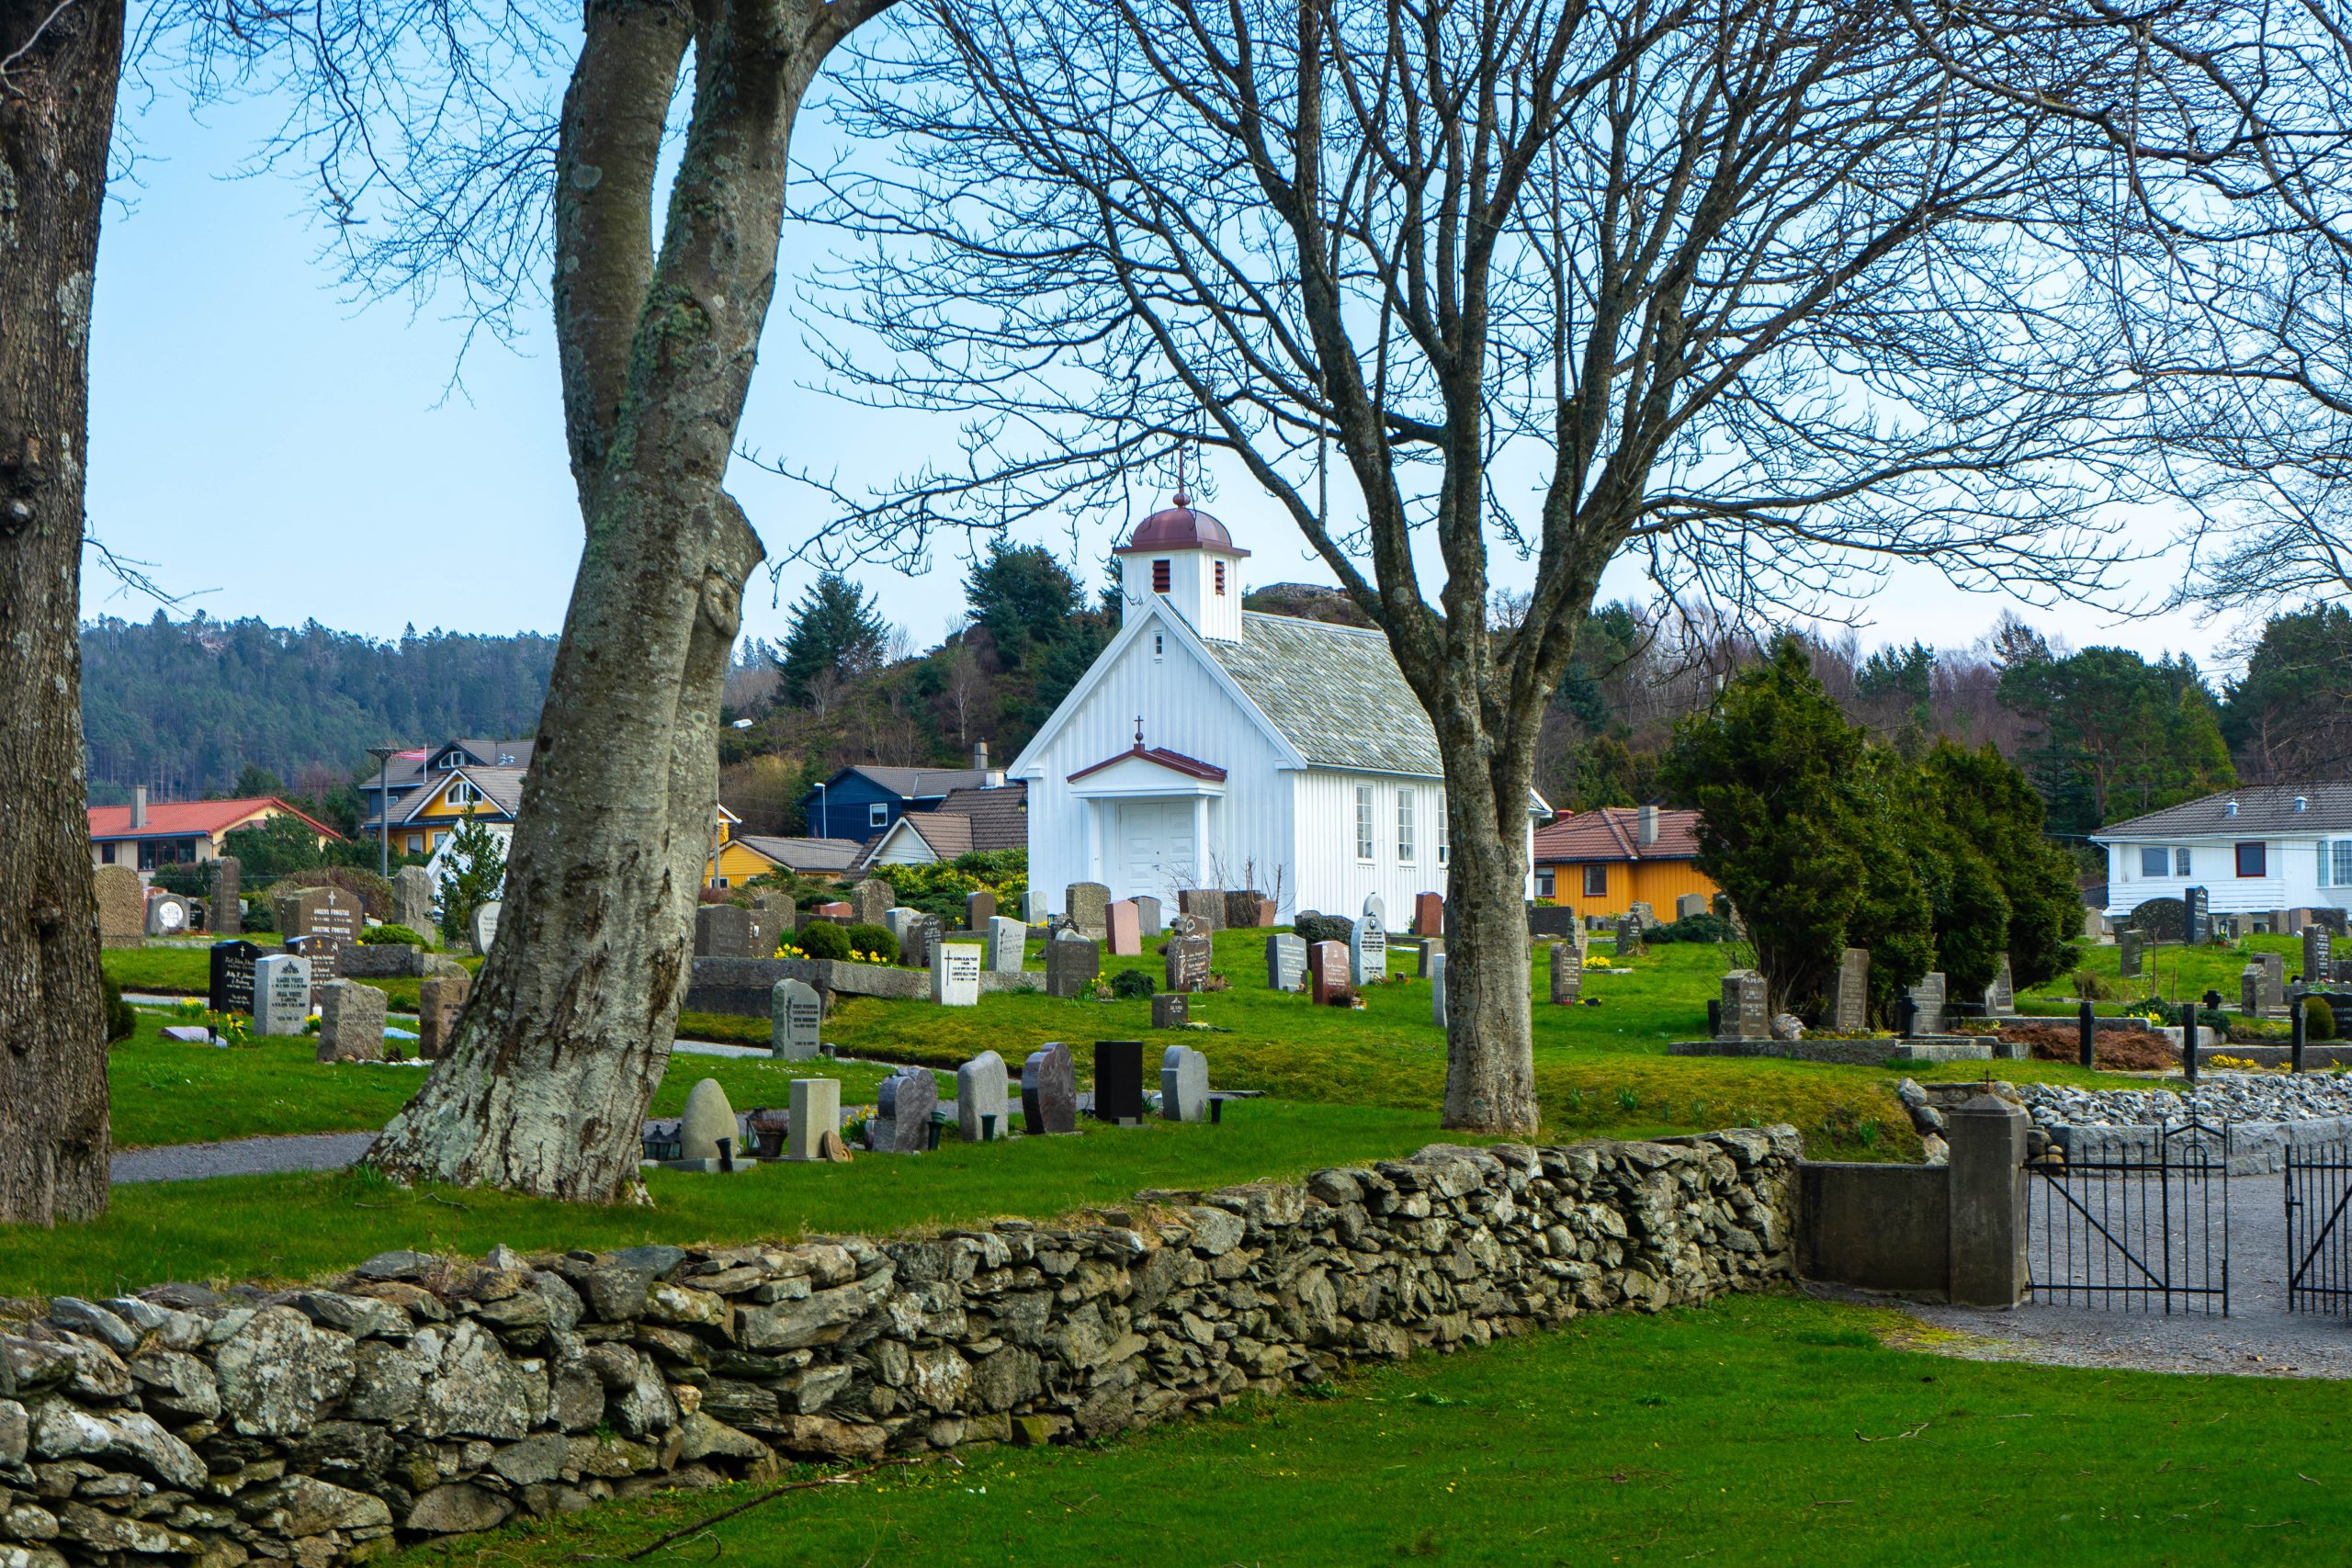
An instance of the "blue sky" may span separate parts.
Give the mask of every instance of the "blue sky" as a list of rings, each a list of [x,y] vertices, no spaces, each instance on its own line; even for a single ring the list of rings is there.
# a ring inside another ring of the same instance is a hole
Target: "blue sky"
[[[453,387],[467,329],[431,304],[354,303],[340,291],[301,184],[286,175],[236,175],[269,120],[254,107],[208,109],[201,122],[167,98],[140,115],[138,182],[110,209],[102,244],[93,342],[90,507],[94,531],[118,554],[141,561],[185,603],[172,610],[398,636],[404,626],[486,632],[559,628],[577,559],[579,525],[565,459],[551,334],[540,325],[513,346],[478,336]],[[828,463],[846,486],[888,479],[927,450],[955,451],[953,420],[884,419],[808,388],[792,298],[794,276],[822,259],[795,235],[743,435],[764,453]],[[1955,592],[1929,572],[1905,572],[1863,606],[1865,646],[1921,637],[1946,647],[1968,643],[1992,625],[2006,601]],[[2076,645],[2115,642],[2150,653],[2187,647],[2211,668],[2230,630],[2178,615],[2129,619],[2022,610],[2027,619]],[[1216,508],[1253,557],[1248,581],[1329,580],[1272,504],[1227,481]],[[920,577],[877,569],[856,572],[920,648],[936,642],[960,606],[961,563],[950,555]],[[808,493],[740,464],[736,491],[775,551],[820,520]],[[808,571],[796,569],[774,590],[763,575],[746,596],[746,635],[776,637]],[[85,614],[148,617],[153,601],[126,594],[93,560],[85,567]],[[1099,556],[1132,519],[1080,519],[1081,547]],[[2178,564],[2156,563],[2140,573],[2151,597]],[[2159,545],[2163,520],[2144,517],[2126,525]],[[1639,593],[1630,574],[1609,591]]]

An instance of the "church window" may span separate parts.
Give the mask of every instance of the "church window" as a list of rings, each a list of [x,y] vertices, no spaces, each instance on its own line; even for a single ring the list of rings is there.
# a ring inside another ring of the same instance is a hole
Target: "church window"
[[[1219,561],[1215,564],[1215,594],[1223,597],[1227,592],[1227,566],[1225,562]]]
[[[1152,564],[1153,592],[1163,594],[1171,591],[1171,562],[1166,559],[1155,559]]]

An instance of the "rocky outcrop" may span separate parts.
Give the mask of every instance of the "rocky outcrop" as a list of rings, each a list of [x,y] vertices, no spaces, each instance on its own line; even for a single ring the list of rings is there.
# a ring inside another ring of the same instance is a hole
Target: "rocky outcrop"
[[[481,1529],[659,1486],[707,1484],[792,1458],[853,1459],[974,1443],[1096,1437],[1326,1374],[1340,1361],[1483,1342],[1591,1312],[1693,1303],[1789,1272],[1795,1133],[1778,1127],[1651,1143],[1427,1150],[1411,1159],[1205,1193],[1142,1193],[1134,1207],[1051,1227],[1014,1220],[928,1237],[531,1257],[499,1248],[479,1263],[390,1252],[326,1283],[277,1292],[171,1285],[99,1303],[62,1299],[0,1336],[0,1568],[188,1561],[221,1568],[266,1557],[317,1567],[380,1555],[398,1540]]]

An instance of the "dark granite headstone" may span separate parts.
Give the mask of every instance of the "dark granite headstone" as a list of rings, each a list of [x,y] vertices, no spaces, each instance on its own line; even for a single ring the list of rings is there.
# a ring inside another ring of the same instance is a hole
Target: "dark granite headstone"
[[[1940,1035],[1947,1031],[1946,1009],[1947,996],[1945,976],[1940,972],[1930,972],[1906,992],[1915,1007],[1910,1032],[1914,1036]]]
[[[2139,931],[2127,929],[2118,933],[2119,962],[2120,977],[2129,979],[2142,977],[2144,937]]]
[[[1075,1133],[1076,1129],[1077,1101],[1073,1062],[1066,1044],[1050,1042],[1027,1056],[1021,1073],[1024,1131],[1031,1135]]]
[[[986,933],[989,920],[995,918],[998,912],[998,898],[993,891],[982,887],[967,895],[965,903],[965,930],[977,933]]]
[[[1100,945],[1067,928],[1052,941],[1044,945],[1047,995],[1058,998],[1075,998],[1084,993],[1100,975]]]
[[[1579,1001],[1584,962],[1583,951],[1579,943],[1571,939],[1554,942],[1550,948],[1550,998],[1555,1005],[1572,1005]]]
[[[698,958],[757,958],[768,955],[757,950],[751,910],[730,904],[703,904],[695,909],[694,955]]]
[[[288,941],[300,937],[325,936],[347,941],[356,940],[365,924],[365,910],[356,897],[332,886],[302,888],[286,902],[291,906],[290,919],[280,922],[280,934]]]
[[[242,934],[241,862],[238,857],[223,855],[211,863],[211,877],[208,905],[208,928],[220,937],[235,937]]]
[[[2301,931],[2302,963],[2301,973],[2307,985],[2319,986],[2329,984],[2333,975],[2333,932],[2327,926],[2313,923],[2305,925]]]
[[[1830,1031],[1842,1033],[1859,1032],[1868,1025],[1870,953],[1866,948],[1849,947],[1843,950],[1838,968],[1832,977],[1826,1021]]]
[[[1202,929],[1207,932],[1213,932],[1223,926],[1226,909],[1224,894],[1216,889],[1181,889],[1178,895],[1178,905],[1181,914],[1192,916],[1204,923]]]
[[[1256,890],[1229,890],[1225,893],[1223,929],[1246,930],[1272,924],[1272,902]]]
[[[1172,992],[1189,992],[1204,989],[1210,976],[1213,954],[1212,939],[1205,935],[1174,935],[1168,940],[1165,957],[1166,990]]]
[[[314,935],[296,938],[285,942],[286,951],[309,960],[312,987],[312,1006],[319,1005],[319,989],[341,978],[343,952],[347,944],[346,939],[327,935]]]
[[[254,1009],[254,962],[262,955],[262,949],[251,942],[235,940],[214,942],[209,951],[208,1007],[214,1011],[251,1014]]]
[[[1097,1041],[1094,1045],[1094,1116],[1099,1120],[1114,1122],[1141,1120],[1145,1111],[1142,1043],[1134,1041]]]
[[[1762,976],[1754,970],[1736,970],[1726,974],[1722,981],[1721,1038],[1733,1041],[1759,1041],[1771,1037],[1767,983]]]
[[[1636,914],[1629,913],[1617,919],[1615,925],[1616,954],[1621,959],[1641,954],[1645,947],[1644,923]]]
[[[2184,893],[2185,926],[2185,942],[2191,946],[2203,944],[2211,936],[2210,891],[2202,886],[2191,886]]]
[[[1291,933],[1277,933],[1267,937],[1266,956],[1269,988],[1285,992],[1297,990],[1304,982],[1307,960],[1307,944],[1300,937]]]
[[[1160,1030],[1182,1028],[1189,1026],[1189,994],[1184,992],[1158,992],[1152,996],[1152,1028]]]

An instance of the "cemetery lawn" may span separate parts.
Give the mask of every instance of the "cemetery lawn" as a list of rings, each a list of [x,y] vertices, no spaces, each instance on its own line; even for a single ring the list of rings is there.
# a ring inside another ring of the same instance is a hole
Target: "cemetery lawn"
[[[1229,1106],[1223,1125],[1163,1123],[1117,1130],[1082,1122],[1080,1135],[967,1145],[947,1138],[937,1152],[916,1156],[860,1156],[851,1165],[774,1164],[728,1178],[650,1170],[651,1207],[572,1205],[483,1190],[401,1189],[366,1170],[116,1186],[104,1218],[68,1227],[0,1226],[0,1296],[69,1294],[101,1297],[173,1279],[206,1282],[321,1277],[392,1247],[479,1256],[501,1241],[523,1250],[614,1248],[650,1243],[736,1243],[816,1234],[896,1234],[1009,1215],[1042,1220],[1081,1206],[1127,1208],[1143,1189],[1202,1190],[1408,1155],[1435,1141],[1479,1142],[1441,1133],[1437,1112],[1259,1100]],[[675,1111],[705,1060],[724,1082],[732,1062],[684,1057],[655,1104]],[[784,1103],[784,1095],[729,1088],[737,1106]],[[844,1070],[844,1112],[853,1084],[872,1082]],[[395,1068],[329,1069],[391,1077]],[[239,1053],[184,1046],[217,1057]]]
[[[2240,974],[2252,956],[2268,952],[2283,954],[2290,976],[2301,972],[2301,937],[2254,935],[2229,945],[2208,945],[2193,949],[2176,943],[2143,948],[2143,975],[2128,981],[2120,977],[2120,946],[2083,942],[2075,972],[2092,974],[2103,983],[2105,995],[2095,1006],[2101,1014],[2119,1014],[2123,1007],[2154,995],[2176,1003],[2201,997],[2209,989],[2221,991],[2226,1006],[2234,1010],[2240,1000]],[[2071,973],[2019,996],[2020,1010],[2074,1014],[2078,1005]]]
[[[1739,1298],[1657,1316],[1596,1316],[1517,1340],[1354,1373],[1314,1393],[1259,1399],[1108,1443],[1033,1450],[980,1448],[849,1484],[793,1492],[650,1553],[646,1562],[915,1562],[1331,1564],[1425,1560],[1446,1563],[2062,1563],[2066,1564],[2262,1563],[2332,1558],[2352,1510],[2352,1409],[2327,1382],[2093,1371],[1951,1359],[1884,1347],[1877,1335],[1917,1326],[1890,1312],[1814,1301],[1792,1292]],[[537,1568],[620,1559],[767,1490],[752,1483],[707,1492],[674,1492],[412,1551],[401,1563]]]

